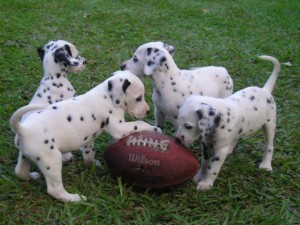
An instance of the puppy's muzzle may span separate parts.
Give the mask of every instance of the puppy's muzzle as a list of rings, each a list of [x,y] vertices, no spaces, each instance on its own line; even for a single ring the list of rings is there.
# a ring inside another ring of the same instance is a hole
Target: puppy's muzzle
[[[120,67],[123,72],[126,68],[126,64],[124,62]]]

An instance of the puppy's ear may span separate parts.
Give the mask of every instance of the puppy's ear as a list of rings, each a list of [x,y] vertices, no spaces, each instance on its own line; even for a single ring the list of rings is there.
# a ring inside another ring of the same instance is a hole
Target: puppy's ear
[[[127,89],[130,85],[131,83],[132,82],[128,81],[128,79],[125,79],[125,81],[123,83],[122,89],[125,94]]]
[[[157,68],[158,69],[167,59],[164,52],[163,52],[158,49],[154,48],[155,49],[149,48],[147,49],[147,53],[146,62],[144,68],[144,74],[148,76],[151,76]]]
[[[164,43],[163,44],[164,48],[172,55],[174,55],[175,49],[175,47],[171,45]]]
[[[44,55],[45,55],[45,51],[43,47],[44,46],[37,48],[37,52],[41,60],[43,61]]]
[[[121,104],[124,100],[124,96],[128,88],[131,84],[131,83],[128,79],[116,78],[108,81],[108,84],[107,89],[110,95],[110,97],[112,101],[115,106],[120,106]]]
[[[60,62],[64,62],[68,65],[71,66],[75,66],[79,65],[79,64],[78,60],[72,58],[72,53],[71,55],[70,47],[68,45],[65,45],[65,47],[60,48],[55,51],[54,56],[54,60],[56,63]],[[67,46],[67,49],[66,47]]]

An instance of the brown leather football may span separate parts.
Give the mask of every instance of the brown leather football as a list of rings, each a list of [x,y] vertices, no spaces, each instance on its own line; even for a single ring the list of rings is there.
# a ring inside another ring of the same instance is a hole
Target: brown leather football
[[[179,142],[173,137],[153,132],[148,132],[137,132],[123,138],[108,146],[104,153],[105,159],[109,168],[110,168],[114,175],[119,176],[125,181],[136,186],[148,188],[161,189],[178,185],[194,177],[198,170],[199,166],[197,158],[191,153],[189,149]]]

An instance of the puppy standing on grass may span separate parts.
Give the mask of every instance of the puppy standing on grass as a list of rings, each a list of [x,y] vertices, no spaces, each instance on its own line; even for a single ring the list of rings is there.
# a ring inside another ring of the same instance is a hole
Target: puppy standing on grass
[[[65,202],[70,201],[79,201],[86,198],[77,194],[70,194],[63,187],[61,171],[62,167],[62,153],[68,152],[79,149],[80,147],[89,145],[99,135],[104,131],[110,134],[113,138],[118,139],[133,132],[142,131],[144,130],[162,132],[159,128],[150,125],[142,121],[129,122],[125,122],[124,115],[125,111],[137,118],[142,118],[149,113],[150,109],[144,98],[144,88],[143,84],[138,77],[128,71],[120,71],[85,94],[44,107],[39,105],[29,105],[19,109],[13,115],[11,119],[11,128],[18,134],[19,142],[19,148],[23,156],[36,163],[44,175],[47,183],[47,192],[55,198]],[[19,177],[26,179],[30,178],[29,164],[21,171],[17,171]],[[24,114],[33,110],[41,110],[29,115],[26,120],[19,122]],[[94,158],[94,154],[85,153]]]
[[[187,97],[194,94],[222,98],[226,97],[232,94],[233,88],[233,83],[231,78],[226,69],[222,67],[211,66],[205,67],[197,67],[190,70],[180,70],[175,63],[171,55],[175,50],[175,48],[162,42],[158,41],[159,42],[152,42],[141,45],[135,52],[132,58],[122,64],[122,70],[128,70],[139,76],[145,75],[151,77],[154,88],[152,98],[155,105],[155,125],[163,129],[165,125],[166,118],[169,118],[176,130],[178,127],[178,117],[179,109],[182,105]]]
[[[194,180],[198,183],[197,189],[207,189],[211,188],[228,154],[232,152],[240,137],[253,133],[262,127],[265,138],[265,146],[263,152],[263,159],[259,167],[268,171],[272,171],[271,163],[273,151],[273,140],[275,135],[276,121],[276,106],[273,98],[271,94],[280,70],[280,64],[277,59],[269,56],[260,56],[261,59],[267,60],[272,62],[274,66],[272,74],[263,88],[255,87],[249,87],[239,91],[224,99],[220,99],[209,97],[195,96],[190,96],[183,105],[179,113],[179,128],[176,135],[184,144],[191,144],[202,135],[202,148],[203,152],[202,157],[201,168]]]
[[[46,44],[42,47],[38,48],[37,51],[43,63],[43,77],[40,83],[39,87],[35,93],[29,104],[33,104],[48,105],[67,99],[74,97],[75,93],[74,89],[69,81],[67,77],[70,72],[78,72],[82,71],[85,67],[86,62],[84,58],[79,55],[78,51],[74,45],[66,41],[62,40],[56,41],[51,41]],[[18,164],[16,168],[17,171],[22,170],[26,163],[26,158],[23,158],[22,152],[20,150]],[[63,156],[64,161],[70,160],[72,156],[72,153],[68,153]],[[18,136],[16,135],[15,140],[15,144],[18,148]],[[28,115],[27,114],[22,117],[22,120],[25,120]]]

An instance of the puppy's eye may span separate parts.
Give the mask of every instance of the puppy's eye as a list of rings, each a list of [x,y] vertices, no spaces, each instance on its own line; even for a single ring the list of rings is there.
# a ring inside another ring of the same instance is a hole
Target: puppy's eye
[[[133,60],[135,63],[138,62],[138,59],[135,55],[133,59]]]
[[[137,102],[141,102],[142,100],[142,96],[140,96],[137,98],[136,99]]]
[[[184,127],[189,130],[193,128],[191,125],[187,124],[185,124]]]

